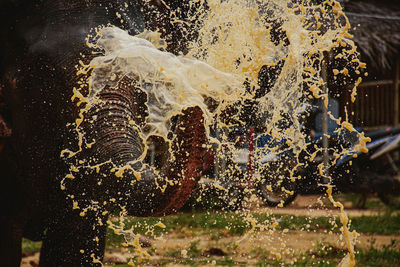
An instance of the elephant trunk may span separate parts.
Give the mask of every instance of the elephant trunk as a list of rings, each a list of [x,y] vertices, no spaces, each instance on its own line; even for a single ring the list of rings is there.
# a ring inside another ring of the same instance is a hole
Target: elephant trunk
[[[107,188],[115,188],[111,195],[118,195],[118,204],[124,206],[130,215],[139,216],[162,215],[177,211],[186,201],[196,186],[202,170],[202,159],[205,153],[206,136],[203,121],[203,114],[200,108],[192,107],[184,110],[178,119],[173,136],[171,150],[173,151],[168,161],[162,168],[158,176],[150,168],[146,169],[138,159],[143,155],[144,145],[135,125],[141,125],[144,121],[146,114],[145,104],[146,95],[135,87],[135,82],[124,77],[115,88],[105,87],[98,95],[102,104],[92,108],[87,115],[87,121],[83,128],[86,132],[85,137],[88,143],[95,141],[90,150],[90,157],[95,162],[104,162],[110,160],[117,167],[131,165],[122,178],[117,178],[114,173],[110,172],[107,177],[108,183]],[[140,171],[141,175],[139,180],[135,175],[134,171]]]
[[[91,108],[88,115],[87,125],[83,126],[86,131],[86,136],[88,142],[95,142],[92,153],[98,159],[102,161],[112,160],[114,164],[121,165],[138,159],[143,152],[143,144],[136,129],[132,126],[132,122],[137,123],[145,115],[139,108],[143,103],[138,104],[138,98],[135,94],[138,90],[132,90],[134,85],[131,81],[125,79],[119,82],[117,88],[105,87],[99,94],[99,98],[102,103]]]

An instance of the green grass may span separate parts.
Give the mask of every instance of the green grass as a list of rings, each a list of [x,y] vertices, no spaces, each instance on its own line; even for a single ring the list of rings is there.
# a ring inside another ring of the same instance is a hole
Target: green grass
[[[154,228],[154,233],[156,236],[162,234],[162,233],[178,231],[183,228],[208,230],[209,229],[228,229],[228,232],[232,235],[241,235],[249,228],[243,220],[241,216],[233,213],[223,212],[217,213],[199,213],[195,214],[183,213],[177,215],[158,218],[138,218],[130,217],[124,221],[125,226],[124,229],[132,229],[134,233],[145,234],[149,231],[150,228]],[[115,234],[110,228],[107,232],[107,237],[109,245],[118,244],[123,241],[123,237]],[[162,222],[167,228],[154,227],[158,222]]]
[[[356,261],[356,266],[371,267],[391,267],[400,266],[400,249],[396,246],[396,242],[392,241],[391,245],[387,245],[380,248],[376,248],[371,245],[371,247],[367,249],[361,249],[356,251],[355,259]],[[345,257],[346,253],[345,251],[329,246],[325,246],[324,250],[320,244],[313,252],[307,253],[300,255],[292,266],[300,266],[304,267],[311,266],[324,267],[337,266],[341,260]],[[282,262],[270,258],[261,260],[257,264],[257,266],[281,266]]]
[[[164,266],[171,263],[180,264],[188,266],[197,266],[201,265],[202,266],[206,265],[209,266],[213,264],[213,262],[218,266],[245,266],[247,262],[240,262],[236,261],[229,257],[215,258],[207,258],[203,257],[199,258],[192,258],[190,257],[184,258],[177,256],[170,256],[174,258],[164,258],[156,260],[148,260],[138,265],[145,264],[152,266]],[[108,265],[106,266],[119,267],[127,267],[130,265],[124,264],[119,264],[117,265]]]
[[[188,258],[166,259],[160,259],[156,261],[147,261],[146,263],[151,266],[164,266],[171,263],[180,264],[188,266],[205,266],[203,265],[209,266],[213,264],[213,260],[216,266],[247,266],[246,262],[239,262],[232,259],[228,257],[223,257],[225,258],[210,258],[204,259],[206,258],[196,259]],[[119,267],[127,267],[130,265],[124,264],[120,265],[108,265],[106,266]]]
[[[35,242],[28,239],[23,238],[22,243],[22,252],[26,254],[33,254],[40,251],[42,243],[43,242]]]
[[[132,228],[134,233],[146,234],[150,228],[160,222],[166,225],[165,229],[158,227],[153,227],[155,235],[178,230],[183,228],[209,230],[217,239],[226,234],[219,231],[213,231],[224,229],[229,235],[240,235],[250,228],[249,224],[244,220],[242,216],[234,213],[224,212],[212,213],[204,213],[190,214],[186,213],[160,218],[139,218],[131,217],[125,220],[125,229]],[[311,218],[304,216],[278,215],[273,216],[256,212],[253,216],[258,222],[267,224],[276,219],[279,223],[278,229],[301,230],[299,229],[318,230],[331,230],[334,224],[340,226],[339,220],[326,217],[315,217]],[[390,216],[365,216],[352,218],[352,229],[356,229],[358,233],[370,234],[395,235],[400,235],[400,214]],[[23,244],[23,251],[30,252],[34,252],[40,249],[40,242],[34,242],[24,239]],[[107,234],[111,244],[120,243],[124,239],[120,236],[115,234],[109,229]],[[335,231],[338,231],[336,226]]]
[[[196,230],[209,231],[206,233],[212,233],[215,239],[226,234],[231,235],[242,235],[251,227],[241,215],[227,212],[209,212],[205,213],[198,213],[194,214],[182,213],[177,215],[160,218],[129,218],[124,221],[126,229],[132,228],[134,233],[146,234],[149,228],[161,221],[167,227],[164,229],[154,226],[154,234],[157,235],[168,232],[179,232],[180,229],[185,228]],[[277,229],[320,231],[329,231],[338,232],[341,225],[338,218],[334,219],[327,217],[313,217],[285,215],[269,215],[261,213],[251,214],[259,223],[267,225],[276,220],[278,223]],[[359,233],[367,234],[400,235],[400,214],[390,216],[365,216],[352,218],[351,229],[355,229]],[[109,229],[108,238],[110,244],[118,244],[124,239],[120,236],[116,235]],[[215,230],[221,230],[224,229],[223,233]]]
[[[400,266],[400,250],[389,245],[381,248],[372,248],[357,251],[356,256],[356,266],[371,267],[391,267]],[[298,258],[293,264],[288,265],[286,262],[285,266],[291,266],[306,267],[310,266],[323,267],[330,267],[337,266],[339,262],[344,258],[346,252],[334,248],[322,250],[319,246],[314,253],[302,254]],[[172,259],[163,259],[156,261],[150,261],[149,263],[162,266],[171,263],[181,264],[189,266],[209,265],[213,260],[219,266],[246,266],[247,262],[239,262],[229,257],[217,258],[216,259],[210,258],[180,258],[179,257]],[[264,267],[271,266],[282,266],[283,261],[276,260],[277,259],[267,258],[261,258],[256,264],[256,266]],[[125,267],[128,265],[112,265],[116,267]]]
[[[325,267],[337,266],[347,253],[344,251],[334,247],[326,246],[323,250],[322,245],[319,245],[313,252],[305,253],[298,256],[296,261],[293,264],[289,265],[290,259],[283,258],[282,260],[277,260],[270,256],[269,251],[259,248],[254,249],[251,253],[259,259],[256,265],[261,267],[272,266],[282,266],[282,262],[286,262],[285,266],[297,266],[306,267],[310,266]],[[371,244],[370,248],[362,250],[357,250],[356,255],[356,266],[371,267],[391,267],[400,266],[400,250],[394,240],[391,244],[378,248],[374,248]],[[243,266],[247,265],[246,262],[239,262],[227,256],[220,258],[210,258],[200,257],[200,256],[184,258],[180,257],[180,250],[175,253],[171,253],[165,256],[175,257],[172,259],[165,258],[157,261],[150,260],[149,263],[162,266],[171,263],[181,264],[189,266],[209,265],[213,261],[220,266]],[[128,265],[112,265],[116,267],[124,267]]]
[[[182,213],[172,216],[168,216],[161,218],[140,218],[130,217],[124,220],[125,229],[132,228],[134,233],[148,235],[149,228],[156,235],[171,233],[183,233],[182,228],[191,231],[195,234],[187,251],[188,258],[183,258],[180,251],[167,252],[164,259],[157,260],[157,264],[177,263],[192,266],[210,263],[213,259],[205,257],[202,250],[198,248],[198,244],[204,235],[208,235],[214,240],[218,240],[224,236],[240,236],[252,227],[245,220],[243,215],[227,212],[205,212],[196,214]],[[252,217],[260,224],[269,225],[274,221],[278,222],[277,230],[287,229],[291,230],[330,231],[338,232],[340,225],[338,219],[323,217],[312,218],[304,216],[280,215],[270,215],[262,213],[252,213]],[[389,216],[366,216],[353,218],[351,230],[354,229],[358,232],[364,234],[400,235],[400,214]],[[400,266],[400,251],[398,244],[393,244],[376,249],[372,244],[369,249],[359,250],[356,255],[357,266]],[[323,249],[318,249],[313,253],[305,254],[298,258],[294,266],[336,266],[346,252],[333,248]],[[280,266],[282,262],[276,260],[270,252],[262,248],[255,248],[250,255],[258,260],[258,266]],[[107,231],[107,250],[112,250],[123,242],[123,237],[116,234],[111,230]],[[22,251],[28,255],[40,251],[41,242],[34,242],[23,239]],[[238,262],[229,257],[214,258],[218,265],[233,266],[246,263]],[[155,226],[159,222],[163,223],[167,228]],[[118,265],[121,267],[126,265]]]
[[[357,263],[358,261],[359,266],[377,267],[388,266],[400,266],[400,249],[397,244],[395,240],[392,240],[391,244],[385,245],[381,248],[376,248],[371,245],[369,249],[365,250],[361,250],[357,252],[356,257]]]
[[[356,217],[352,219],[352,227],[358,231],[356,232],[370,234],[395,235],[400,235],[400,214],[390,216],[368,216]]]

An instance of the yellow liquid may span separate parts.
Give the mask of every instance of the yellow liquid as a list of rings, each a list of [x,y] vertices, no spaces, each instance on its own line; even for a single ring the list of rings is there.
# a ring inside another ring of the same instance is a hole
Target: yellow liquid
[[[146,31],[137,36],[132,36],[115,26],[98,27],[96,43],[87,42],[90,48],[100,48],[103,52],[87,63],[80,62],[81,68],[77,73],[81,78],[81,88],[88,88],[89,94],[80,93],[80,89],[74,88],[72,100],[82,107],[80,114],[76,121],[75,129],[78,134],[79,151],[63,150],[62,155],[73,159],[86,146],[90,147],[96,140],[86,140],[80,126],[88,110],[100,101],[97,94],[106,86],[117,86],[119,80],[125,77],[134,80],[147,97],[146,107],[149,113],[143,124],[136,124],[133,117],[129,124],[137,130],[144,145],[150,136],[159,136],[168,141],[172,118],[186,108],[196,106],[203,111],[205,128],[220,133],[217,139],[207,132],[210,144],[217,145],[218,157],[224,158],[227,150],[235,154],[235,141],[229,140],[228,135],[234,126],[247,127],[239,114],[245,102],[251,100],[255,102],[264,133],[278,139],[284,139],[297,158],[290,168],[282,166],[294,182],[297,178],[293,176],[297,168],[301,167],[299,156],[309,145],[301,128],[300,119],[312,99],[322,99],[327,108],[328,104],[327,94],[322,92],[325,81],[321,78],[323,54],[329,53],[335,48],[347,46],[342,51],[340,57],[353,62],[356,70],[366,67],[358,61],[356,48],[348,31],[350,26],[339,3],[333,0],[315,6],[305,1],[295,4],[277,0],[261,0],[257,1],[233,0],[229,1],[209,0],[207,9],[203,8],[203,0],[189,1],[192,6],[188,19],[183,21],[171,12],[171,23],[184,24],[198,33],[197,39],[190,41],[188,54],[177,56],[161,50],[165,43],[158,33]],[[349,222],[342,205],[332,198],[332,188],[328,186],[327,193],[332,204],[340,209],[340,218],[343,225],[342,231],[346,239],[348,254],[341,262],[341,266],[354,266],[354,244],[357,234],[349,231]],[[260,88],[257,80],[262,66],[275,66],[283,62],[283,66],[273,85],[265,95],[255,99],[255,94]],[[253,228],[237,244],[256,231],[274,231],[278,223],[274,220],[267,225],[261,225],[244,210],[243,219]],[[115,231],[125,235],[128,242],[135,245],[140,259],[149,255],[140,249],[138,237],[108,222]],[[102,164],[113,164],[105,162],[95,166],[87,166],[82,161],[71,165],[71,173],[66,175],[62,185],[64,191],[68,186],[68,179],[73,179],[73,173],[81,169],[90,168],[98,170]],[[133,170],[139,181],[141,176],[140,171],[128,166],[114,166],[115,179],[123,178],[125,170]],[[330,115],[340,128],[355,132],[354,127],[348,122]],[[355,149],[365,152],[368,139],[359,133],[359,144]],[[260,161],[266,148],[255,148],[253,162]],[[239,109],[226,119],[226,111],[234,105]],[[334,69],[334,75],[349,75],[349,70]],[[269,153],[281,154],[281,145],[268,149]],[[263,177],[256,167],[252,179],[259,180]],[[81,208],[84,216],[85,207],[74,201],[73,209]],[[148,150],[148,146],[137,160],[143,162]],[[227,170],[224,175],[235,179],[233,170]],[[336,160],[349,150],[335,152]],[[323,149],[316,146],[316,152],[308,158],[312,159]],[[245,189],[255,198],[254,189],[250,187]],[[238,183],[250,177],[243,173]],[[209,98],[216,104],[212,109],[209,104]],[[282,254],[278,251],[275,256],[279,260]],[[285,127],[280,126],[283,120],[287,123]],[[166,227],[159,224],[151,227]],[[355,89],[351,97],[356,96]],[[319,168],[322,174],[322,162]],[[166,188],[159,188],[161,193]]]

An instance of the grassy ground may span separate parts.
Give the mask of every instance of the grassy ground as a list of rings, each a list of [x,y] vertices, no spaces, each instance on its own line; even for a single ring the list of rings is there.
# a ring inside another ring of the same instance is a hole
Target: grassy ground
[[[151,255],[150,259],[139,262],[137,257],[133,259],[133,264],[152,266],[208,266],[212,265],[229,266],[280,266],[284,265],[305,266],[336,266],[347,253],[340,237],[340,224],[338,218],[297,216],[286,214],[270,214],[259,212],[242,213],[203,211],[191,213],[182,213],[161,218],[126,218],[124,229],[132,229],[132,233],[139,234],[148,238],[152,246],[144,250]],[[361,243],[356,245],[356,256],[357,266],[400,266],[400,214],[384,213],[380,216],[363,216],[351,218],[351,230],[356,229],[361,235]],[[135,252],[135,248],[128,246],[122,248],[120,244],[126,240],[110,229],[107,233],[106,266],[129,266],[125,263],[129,260],[128,252]],[[22,252],[26,255],[32,255],[40,250],[40,242],[32,242],[24,239]]]

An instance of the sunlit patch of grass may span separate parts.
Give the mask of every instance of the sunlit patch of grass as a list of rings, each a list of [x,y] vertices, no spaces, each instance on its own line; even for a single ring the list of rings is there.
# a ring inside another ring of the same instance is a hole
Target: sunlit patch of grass
[[[40,241],[36,242],[28,239],[23,238],[22,243],[22,252],[26,254],[33,254],[39,252],[40,252],[41,246],[42,246],[42,242]]]
[[[202,252],[198,247],[198,245],[200,241],[201,240],[194,240],[196,241],[192,241],[190,244],[187,255],[191,258],[192,258],[196,257],[201,256]]]
[[[244,219],[241,215],[227,212],[209,212],[205,213],[198,213],[194,214],[182,213],[177,215],[160,218],[127,218],[124,222],[127,229],[132,228],[133,232],[145,235],[149,233],[149,228],[161,221],[167,228],[153,227],[151,234],[157,236],[163,233],[172,232],[179,232],[179,230],[186,228],[197,232],[197,234],[202,234],[198,230],[208,231],[212,230],[213,240],[217,240],[223,236],[242,235],[251,227]],[[268,225],[273,221],[278,222],[277,229],[281,230],[285,229],[292,230],[319,231],[329,231],[338,232],[341,225],[338,218],[335,219],[327,217],[313,217],[286,215],[270,215],[262,213],[251,214],[259,223]],[[371,234],[394,235],[400,234],[400,214],[390,216],[369,216],[355,217],[351,219],[352,223],[351,229],[355,229],[359,233]],[[108,245],[118,245],[123,241],[123,237],[115,234],[110,230],[107,231]]]
[[[365,216],[352,218],[352,224],[353,228],[357,230],[357,232],[371,234],[394,235],[400,235],[400,214],[390,216]]]
[[[278,260],[269,253],[264,254],[256,253],[258,260],[256,265],[261,267],[274,266],[302,266],[306,267],[311,266],[317,266],[324,267],[337,266],[338,262],[345,256],[345,251],[339,249],[324,245],[318,244],[316,248],[312,251],[298,255],[293,255],[294,257],[287,258],[283,258],[280,260]],[[258,250],[256,249],[251,252]]]
[[[246,223],[241,216],[233,213],[223,212],[217,213],[201,213],[193,214],[183,213],[176,215],[159,218],[141,218],[131,217],[124,220],[125,229],[132,229],[133,233],[148,234],[150,229],[155,229],[150,231],[153,234],[157,236],[163,233],[180,230],[184,228],[191,229],[226,229],[232,235],[242,235],[247,229]],[[116,237],[112,230],[108,230],[108,235],[113,243],[124,240],[122,237]],[[161,221],[166,227],[164,228],[152,227]]]
[[[316,247],[313,251],[306,254],[299,258],[302,259],[297,263],[301,266],[308,266],[306,265],[301,265],[309,262],[313,262],[318,266],[337,266],[337,265],[340,261],[342,259],[346,256],[347,252],[348,251],[328,244],[324,244],[318,243]]]
[[[271,252],[265,248],[255,247],[256,248],[252,249],[250,253],[253,258],[256,258],[260,260],[261,261],[266,260],[271,257],[270,256]]]
[[[202,250],[198,247],[200,240],[195,240],[191,242],[188,249],[186,250],[186,254],[184,255],[182,254],[182,250],[171,250],[165,253],[164,256],[176,258],[175,259],[183,258],[181,259],[188,258],[193,259],[201,257],[203,254]]]
[[[368,249],[362,249],[356,250],[355,260],[357,266],[384,267],[399,266],[400,260],[400,251],[395,240],[392,240],[391,244],[387,245],[384,245],[380,248],[373,247],[373,243]],[[347,252],[345,250],[334,247],[327,245],[320,245],[312,252],[302,256],[299,261],[296,262],[295,266],[336,266],[343,259]]]
[[[236,261],[231,258],[227,257],[225,257],[220,259],[214,258],[203,258],[199,259],[185,258],[163,258],[155,261],[151,261],[147,262],[147,265],[154,266],[164,266],[170,264],[179,264],[187,266],[209,266],[213,265],[220,266],[246,266],[246,262],[240,262]],[[130,265],[124,264],[120,264],[116,265],[105,265],[108,267],[127,267]]]
[[[360,267],[361,266],[379,267],[384,266],[400,266],[400,249],[397,242],[393,239],[390,244],[381,246],[383,248],[377,248],[373,247],[373,243],[367,250],[359,250],[356,255],[356,259]]]
[[[294,258],[285,258],[278,260],[272,256],[267,250],[260,248],[256,248],[251,251],[252,256],[257,259],[256,266],[264,267],[269,266],[280,266],[285,265],[306,267],[311,266],[326,267],[337,266],[347,252],[341,249],[327,245],[320,244],[312,251],[298,255]],[[394,239],[391,244],[382,246],[381,248],[375,248],[372,243],[371,248],[356,250],[356,262],[357,266],[381,267],[386,267],[399,266],[400,258],[400,251]],[[155,265],[164,265],[172,263],[190,266],[209,265],[215,264],[221,266],[244,266],[249,263],[239,261],[232,257],[227,256],[223,257],[211,258],[204,257],[196,249],[195,256],[181,257],[181,251],[177,250],[164,254],[165,258],[161,258],[157,260],[151,260],[147,263]],[[129,265],[111,265],[117,267],[125,267]],[[197,244],[192,245],[197,247]]]
[[[376,248],[371,245],[371,247],[367,249],[356,250],[356,266],[381,267],[386,267],[399,266],[400,260],[400,249],[396,247],[396,242],[393,240],[391,244],[382,246],[381,248]],[[319,244],[312,252],[304,253],[298,256],[295,261],[289,263],[293,266],[313,266],[324,267],[337,266],[346,254],[347,252],[332,246]],[[264,258],[258,260],[257,266],[281,266],[282,262],[272,258]]]
[[[346,254],[346,251],[327,245],[320,244],[312,251],[298,255],[295,259],[283,258],[282,260],[278,260],[272,256],[267,250],[259,248],[252,249],[251,253],[257,260],[256,266],[264,267],[271,266],[282,266],[283,263],[286,266],[299,266],[306,267],[311,266],[326,267],[337,266]],[[400,250],[397,245],[396,241],[393,240],[391,244],[382,246],[381,248],[375,248],[372,243],[371,248],[358,250],[356,252],[356,266],[381,267],[386,267],[399,266],[400,258]],[[198,254],[196,257],[191,257],[183,258],[178,250],[165,254],[166,258],[162,258],[158,260],[150,260],[149,263],[155,265],[164,265],[172,263],[190,266],[209,265],[215,264],[221,266],[246,266],[248,263],[239,261],[234,258],[228,256],[215,258],[207,258]],[[117,267],[125,267],[129,265],[111,265]]]

